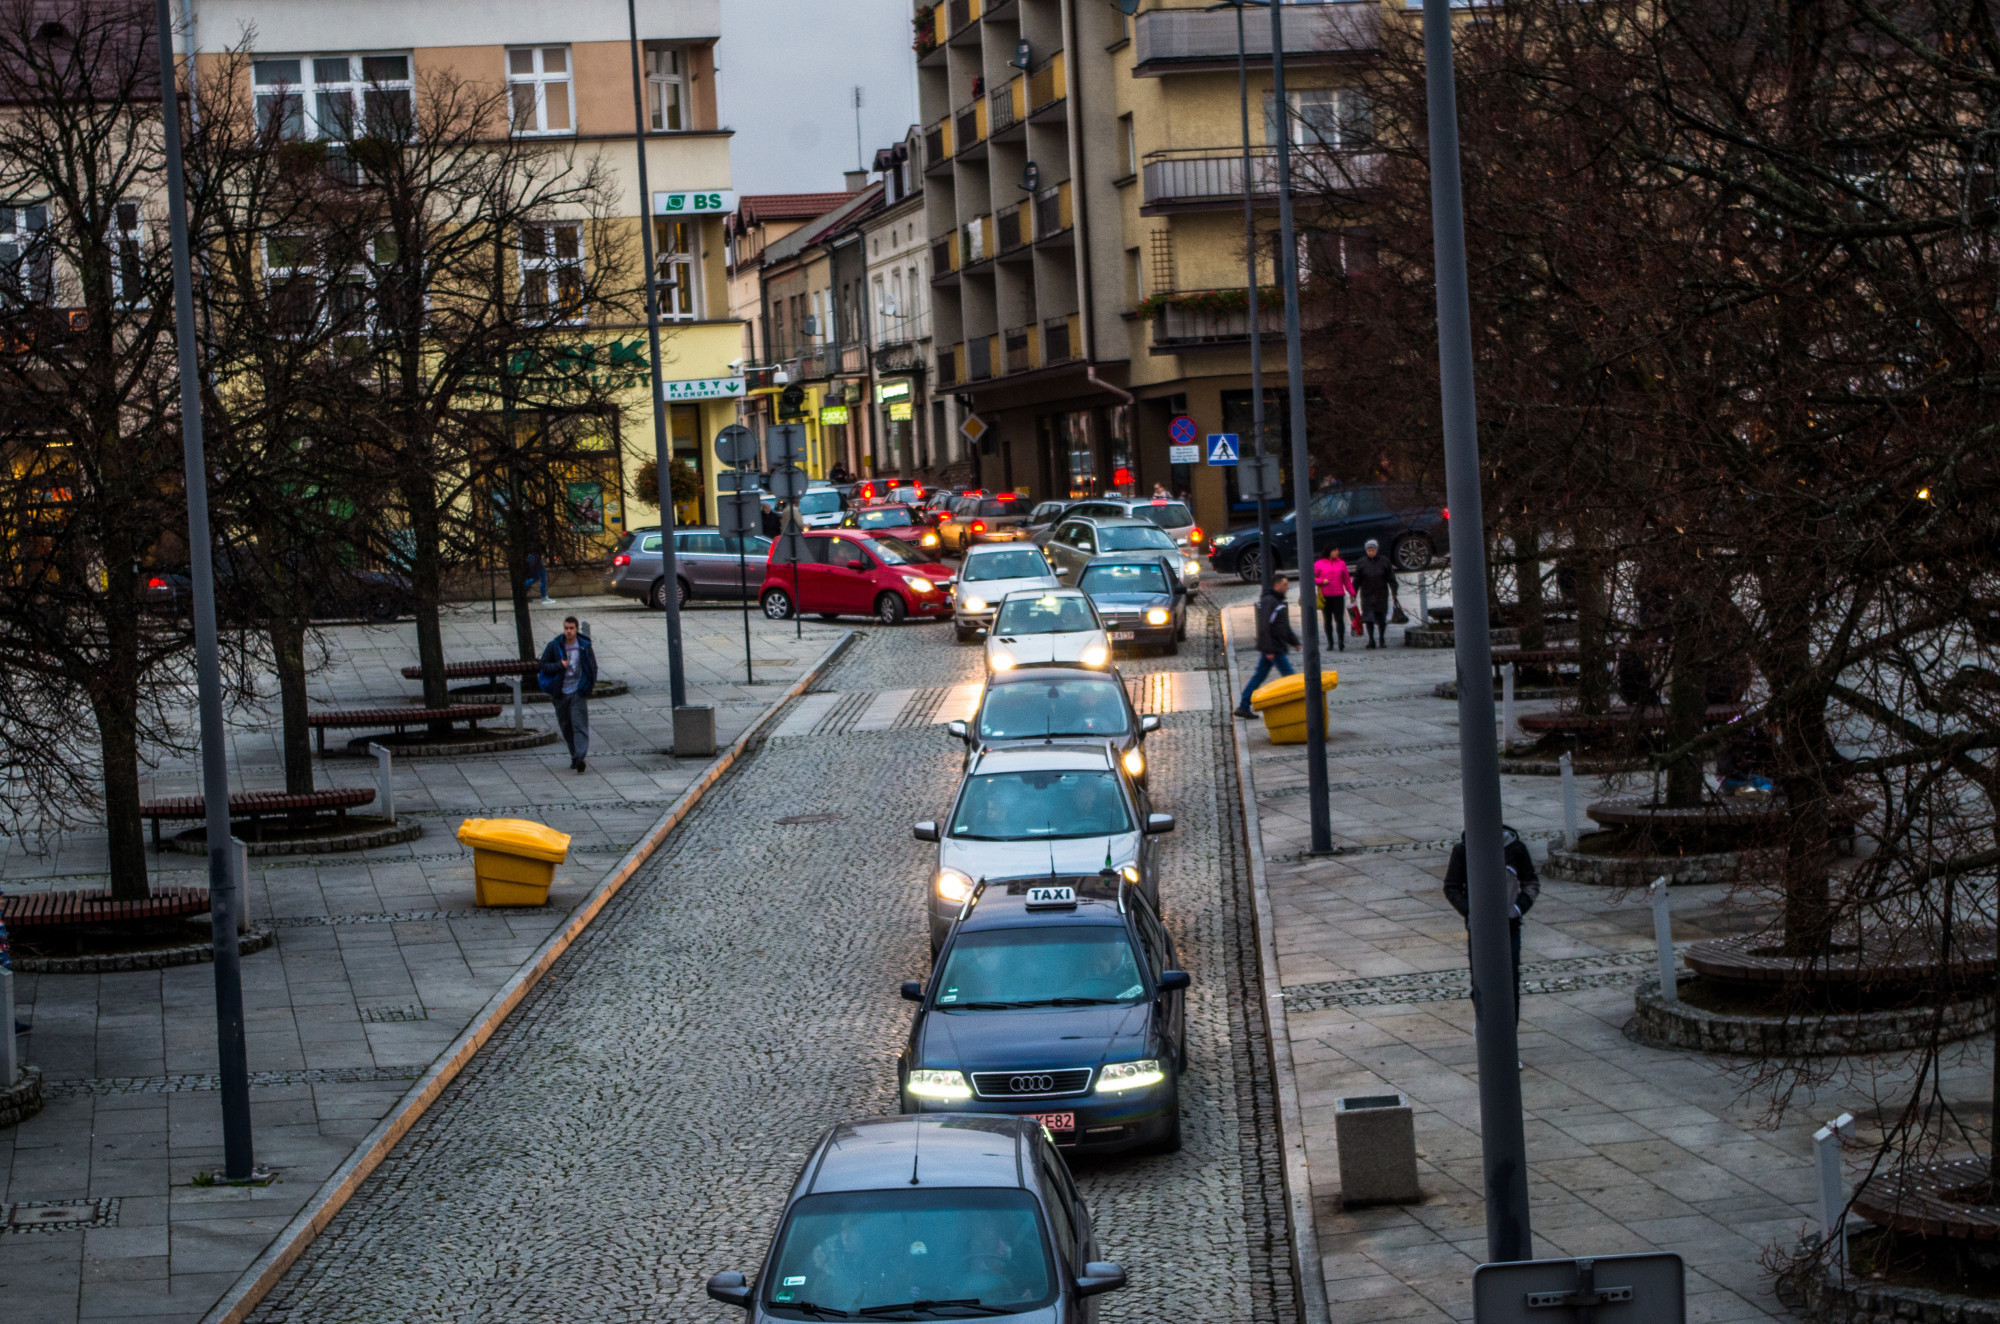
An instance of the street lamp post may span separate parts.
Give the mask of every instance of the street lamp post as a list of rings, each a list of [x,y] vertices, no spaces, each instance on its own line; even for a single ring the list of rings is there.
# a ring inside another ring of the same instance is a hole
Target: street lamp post
[[[1503,860],[1498,754],[1490,670],[1490,646],[1473,368],[1449,0],[1424,0],[1424,26],[1443,432],[1453,580],[1468,590],[1454,597],[1454,623],[1472,979],[1481,992],[1476,1039],[1489,1260],[1496,1262],[1533,1258],[1509,930],[1513,888]]]
[[[199,722],[218,1035],[218,1057],[224,1145],[224,1177],[232,1183],[256,1180],[250,1109],[238,929],[241,907],[230,833],[226,736],[224,729],[194,303],[172,20],[169,0],[156,0],[157,42],[162,87],[164,163],[168,194],[189,539],[193,626],[195,631]]]
[[[1246,245],[1247,288],[1247,321],[1250,343],[1254,447],[1258,476],[1257,521],[1259,533],[1261,588],[1270,591],[1274,572],[1268,494],[1262,491],[1266,450],[1258,270],[1247,75],[1247,52],[1244,11],[1247,5],[1265,0],[1226,0],[1235,13],[1238,42],[1239,93],[1241,116],[1243,192]],[[1304,612],[1303,579],[1301,587],[1302,615],[1309,624],[1312,616]]]

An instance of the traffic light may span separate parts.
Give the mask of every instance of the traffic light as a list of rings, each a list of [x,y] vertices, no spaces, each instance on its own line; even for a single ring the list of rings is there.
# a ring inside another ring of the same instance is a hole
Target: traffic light
[[[781,393],[779,399],[778,416],[781,420],[788,419],[801,419],[805,417],[805,391],[802,385],[793,384],[786,387]]]

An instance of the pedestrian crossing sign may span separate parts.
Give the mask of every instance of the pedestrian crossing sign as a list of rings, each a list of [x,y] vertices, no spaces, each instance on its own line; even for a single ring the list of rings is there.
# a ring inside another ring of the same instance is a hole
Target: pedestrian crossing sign
[[[1208,434],[1207,439],[1208,452],[1207,463],[1212,466],[1237,465],[1239,458],[1239,434]]]

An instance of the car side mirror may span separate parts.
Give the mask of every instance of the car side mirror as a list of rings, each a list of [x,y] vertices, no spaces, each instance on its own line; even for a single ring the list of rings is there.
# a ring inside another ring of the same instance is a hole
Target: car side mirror
[[[846,563],[847,568],[853,571],[862,572],[868,570],[868,563],[860,559],[854,559]]]
[[[712,1275],[707,1281],[706,1287],[707,1295],[713,1300],[747,1309],[751,1304],[752,1292],[742,1272],[726,1271]],[[1086,1270],[1107,1266],[1090,1265]],[[1123,1276],[1121,1270],[1120,1275],[1121,1285]]]
[[[1168,970],[1162,972],[1157,982],[1159,991],[1165,993],[1185,990],[1191,986],[1191,977],[1187,972],[1178,970]]]
[[[1090,1262],[1085,1265],[1083,1274],[1074,1281],[1077,1298],[1086,1298],[1122,1288],[1127,1285],[1127,1275],[1121,1266],[1113,1262]]]
[[[912,829],[914,838],[919,841],[936,842],[940,840],[939,824],[931,819],[914,824]]]
[[[969,739],[969,726],[964,720],[953,720],[946,725],[949,734],[963,741]]]
[[[905,1000],[920,1003],[923,999],[923,981],[911,980],[902,982],[900,986],[901,997]]]
[[[1163,813],[1152,813],[1148,815],[1144,830],[1148,834],[1160,834],[1171,833],[1175,827],[1175,820],[1173,814]]]
[[[1140,725],[1141,734],[1148,734],[1158,731],[1162,725],[1160,716],[1155,714],[1141,716]]]

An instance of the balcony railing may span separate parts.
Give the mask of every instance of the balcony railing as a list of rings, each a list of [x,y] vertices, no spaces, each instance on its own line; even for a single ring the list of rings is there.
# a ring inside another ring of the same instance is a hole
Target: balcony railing
[[[974,338],[965,344],[967,355],[966,375],[968,380],[982,380],[990,378],[993,374],[994,349],[998,336]]]
[[[1241,148],[1175,149],[1149,154],[1142,166],[1143,207],[1196,207],[1240,202],[1245,184]],[[1344,191],[1372,185],[1381,168],[1381,154],[1306,148],[1293,151],[1294,187],[1311,191]],[[1250,184],[1254,196],[1275,198],[1277,190],[1277,160],[1272,148],[1253,147],[1250,163]]]
[[[1028,79],[1026,75],[1017,75],[998,90],[990,94],[990,132],[995,135],[1027,118],[1028,112],[1027,91]]]
[[[946,4],[939,6],[939,13],[945,17],[947,36],[961,30],[981,16],[983,8],[981,0],[949,0]]]
[[[951,117],[947,116],[927,128],[925,135],[926,165],[934,165],[947,160],[954,154],[953,127]]]
[[[1136,73],[1161,72],[1175,64],[1199,65],[1225,61],[1233,64],[1238,52],[1236,15],[1228,11],[1206,12],[1200,9],[1154,9],[1137,15],[1134,37]],[[1296,3],[1284,5],[1284,48],[1287,55],[1369,53],[1379,48],[1381,8],[1371,0],[1342,0],[1323,4]],[[1268,60],[1272,50],[1269,17],[1261,14],[1244,23],[1244,51],[1249,58]]]
[[[1058,50],[1044,63],[1029,73],[1027,91],[1027,111],[1032,114],[1066,97],[1067,87],[1064,51]]]
[[[960,384],[964,382],[965,346],[961,343],[947,347],[939,347],[937,355],[938,361],[938,385],[942,387]]]
[[[1037,194],[1034,222],[1034,235],[1037,240],[1046,239],[1069,229],[1073,223],[1070,182],[1063,181]]]
[[[1007,330],[1004,335],[1005,372],[1010,374],[1028,371],[1039,366],[1038,343],[1038,327],[1031,325]]]
[[[1067,362],[1074,358],[1078,345],[1078,315],[1072,314],[1066,316],[1045,320],[1042,325],[1041,346],[1043,364],[1049,365]]]
[[[988,112],[986,99],[982,99],[962,107],[954,113],[953,122],[955,130],[956,150],[962,151],[986,139],[988,135]]]
[[[986,260],[994,256],[996,251],[994,219],[990,214],[974,218],[963,227],[963,263],[967,266]]]
[[[1006,208],[996,213],[998,252],[1005,253],[1026,245],[1033,240],[1033,212],[1030,204],[1020,203]]]
[[[909,344],[928,339],[931,334],[929,309],[917,313],[900,316],[878,311],[875,315],[876,334],[874,343],[878,351],[892,346]]]
[[[859,343],[841,345],[839,352],[839,371],[843,373],[858,373],[864,371],[866,366],[866,347]]]
[[[1249,319],[1247,308],[1221,309],[1203,308],[1198,301],[1200,295],[1213,295],[1232,300],[1244,292],[1240,288],[1223,291],[1182,291],[1180,297],[1192,296],[1197,302],[1190,304],[1171,302],[1160,307],[1153,318],[1153,342],[1155,346],[1184,346],[1206,344],[1248,343],[1249,337]],[[1257,318],[1260,338],[1281,337],[1285,332],[1283,307],[1274,300],[1266,298],[1260,301]],[[1304,319],[1309,329],[1317,329],[1325,320],[1308,312]]]
[[[932,279],[935,280],[958,270],[960,266],[959,232],[955,231],[935,241],[932,245]]]

